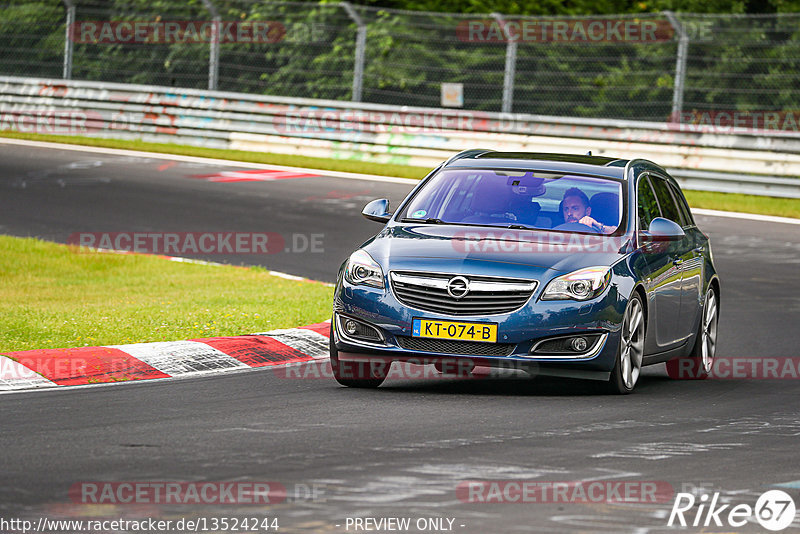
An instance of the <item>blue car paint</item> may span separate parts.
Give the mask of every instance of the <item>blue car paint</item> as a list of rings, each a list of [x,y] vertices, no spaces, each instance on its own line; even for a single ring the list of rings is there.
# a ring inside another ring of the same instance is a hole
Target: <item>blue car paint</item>
[[[332,340],[339,352],[363,354],[388,361],[427,358],[470,358],[501,367],[506,363],[544,373],[606,380],[615,364],[620,342],[622,319],[629,300],[636,291],[642,295],[647,325],[645,364],[688,354],[694,345],[694,335],[661,351],[650,331],[658,318],[653,288],[648,278],[650,264],[642,244],[637,242],[637,188],[639,178],[650,171],[671,180],[665,169],[645,160],[610,160],[596,164],[605,158],[568,157],[569,161],[552,161],[527,155],[528,159],[465,157],[450,161],[434,170],[414,188],[396,211],[396,216],[423,186],[443,167],[522,169],[624,179],[627,189],[627,199],[622,215],[626,222],[624,234],[614,238],[617,249],[583,254],[546,252],[526,254],[497,252],[467,252],[452,245],[457,233],[465,230],[464,226],[445,226],[398,222],[394,216],[380,232],[361,246],[380,265],[384,275],[384,288],[350,285],[343,277],[346,261],[340,269],[334,297],[334,313],[362,320],[380,329],[384,335],[386,347],[346,342],[335,331]],[[389,272],[397,270],[478,275],[538,280],[538,285],[529,301],[521,308],[509,313],[486,316],[447,315],[413,309],[395,299],[390,287]],[[470,356],[455,354],[409,352],[398,346],[395,335],[411,336],[414,318],[498,323],[498,342],[516,344],[510,356]],[[599,265],[611,266],[612,280],[604,292],[591,300],[539,300],[542,293],[552,278],[581,268]],[[537,341],[558,335],[602,332],[608,335],[601,350],[594,357],[579,359],[529,357],[528,352]],[[719,281],[713,265],[708,238],[695,227],[686,238],[704,243],[702,287],[696,308],[702,309],[705,290],[713,283],[719,298]],[[526,231],[532,241],[547,239],[553,232]],[[692,332],[696,332],[701,316],[697,312]]]

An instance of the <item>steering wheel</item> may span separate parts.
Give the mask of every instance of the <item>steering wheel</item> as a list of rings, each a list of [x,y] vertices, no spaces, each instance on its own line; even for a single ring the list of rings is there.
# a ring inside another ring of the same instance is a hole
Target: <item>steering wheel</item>
[[[598,230],[590,226],[580,223],[573,222],[569,223],[564,223],[557,226],[552,229],[555,230],[561,230],[571,232],[584,232],[599,233]]]

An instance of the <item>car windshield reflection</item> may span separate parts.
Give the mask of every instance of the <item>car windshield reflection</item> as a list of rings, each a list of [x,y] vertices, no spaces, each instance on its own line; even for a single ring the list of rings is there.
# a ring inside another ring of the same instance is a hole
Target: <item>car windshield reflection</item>
[[[398,216],[399,221],[433,224],[451,224],[610,235],[622,232],[621,223],[623,208],[622,182],[615,179],[591,176],[566,175],[531,171],[472,169],[447,169],[438,173],[419,191]]]

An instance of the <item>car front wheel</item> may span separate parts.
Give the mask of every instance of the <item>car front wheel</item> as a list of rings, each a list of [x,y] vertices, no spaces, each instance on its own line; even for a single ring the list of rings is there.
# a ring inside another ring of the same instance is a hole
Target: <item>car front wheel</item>
[[[366,361],[340,361],[338,357],[338,351],[334,343],[333,321],[331,326],[329,346],[330,360],[333,375],[337,382],[342,385],[347,387],[364,388],[377,388],[383,383],[387,376],[390,364],[382,362]]]
[[[639,378],[643,359],[645,332],[645,322],[643,306],[639,295],[635,293],[629,301],[623,317],[619,347],[615,364],[608,382],[609,388],[613,393],[628,394],[632,392]]]

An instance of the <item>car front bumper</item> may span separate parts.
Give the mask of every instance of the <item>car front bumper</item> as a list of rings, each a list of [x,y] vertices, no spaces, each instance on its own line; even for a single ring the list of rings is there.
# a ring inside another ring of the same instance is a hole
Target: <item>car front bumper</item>
[[[613,283],[603,294],[589,301],[539,301],[540,288],[524,306],[510,313],[485,316],[450,316],[412,308],[398,301],[388,287],[384,289],[351,285],[341,280],[336,289],[334,301],[334,332],[333,341],[341,361],[398,361],[425,364],[451,360],[468,359],[479,366],[519,369],[529,373],[606,380],[615,363],[620,340],[622,319],[627,302],[617,291]],[[503,351],[494,351],[482,346],[473,351],[462,345],[457,352],[447,350],[449,344],[412,336],[412,323],[415,318],[472,323],[494,323],[498,325],[497,343],[503,345]],[[600,334],[600,339],[581,354],[531,354],[531,349],[543,340],[559,336]],[[367,342],[347,335],[340,322],[347,318],[355,319],[378,330],[382,339]],[[422,349],[416,342],[413,349],[409,348],[409,339],[428,341]]]

